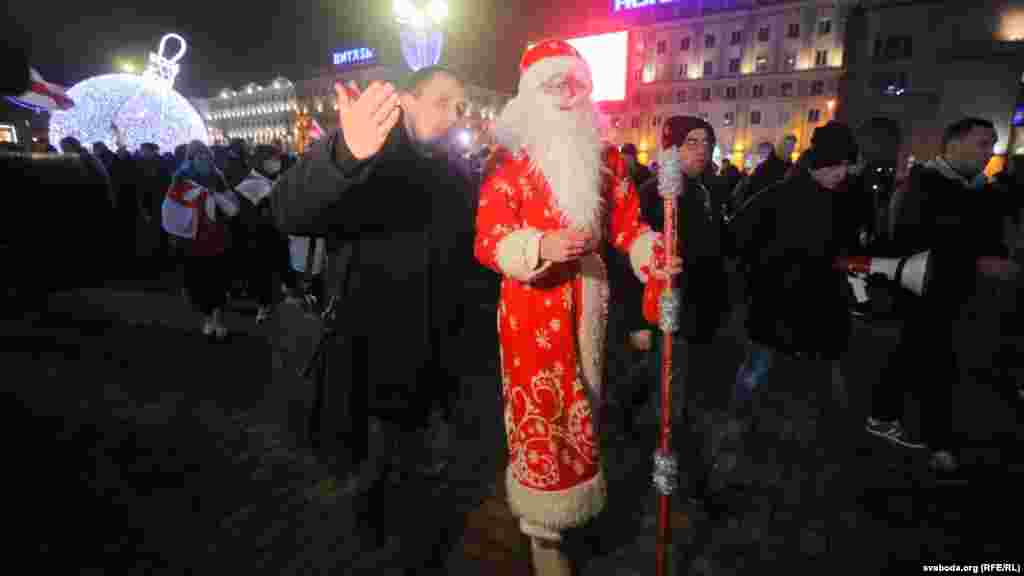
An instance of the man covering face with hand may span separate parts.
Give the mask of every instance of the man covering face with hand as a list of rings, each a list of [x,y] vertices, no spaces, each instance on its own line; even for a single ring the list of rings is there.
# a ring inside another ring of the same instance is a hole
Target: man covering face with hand
[[[337,337],[328,353],[327,400],[320,420],[326,423],[352,422],[337,451],[349,450],[353,466],[362,461],[361,472],[350,478],[353,491],[369,487],[359,524],[371,526],[376,545],[396,534],[402,555],[395,559],[408,573],[425,567],[440,573],[454,539],[460,536],[467,497],[454,498],[451,481],[439,487],[419,472],[432,467],[428,427],[435,406],[452,401],[463,351],[458,339],[461,331],[464,277],[472,265],[472,221],[462,181],[435,152],[464,109],[465,90],[453,73],[442,68],[426,68],[411,75],[402,86],[374,82],[363,92],[353,85],[335,87],[341,130],[318,141],[302,159],[279,179],[272,194],[273,215],[284,234],[326,237],[331,257],[325,284],[337,295]],[[393,522],[395,510],[404,516]]]

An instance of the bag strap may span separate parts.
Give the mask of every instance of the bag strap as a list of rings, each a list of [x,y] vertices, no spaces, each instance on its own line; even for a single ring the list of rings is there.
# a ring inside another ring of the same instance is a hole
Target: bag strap
[[[317,241],[317,237],[311,236],[307,237],[309,241],[305,265],[304,276],[304,280],[307,287],[314,277],[313,270]]]

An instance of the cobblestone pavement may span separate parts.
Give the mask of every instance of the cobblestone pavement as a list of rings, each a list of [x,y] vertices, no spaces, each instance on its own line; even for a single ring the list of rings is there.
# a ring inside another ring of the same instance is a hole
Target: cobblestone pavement
[[[48,563],[67,564],[82,574],[137,573],[327,574],[352,573],[344,567],[381,565],[395,549],[368,549],[353,524],[352,502],[336,494],[326,468],[309,453],[294,446],[278,424],[261,420],[256,409],[270,371],[268,351],[246,308],[227,319],[239,332],[227,346],[209,346],[197,333],[197,324],[176,295],[93,289],[52,296],[47,313],[0,322],[0,356],[11,381],[7,433],[12,442],[16,534],[10,549],[44,553]],[[876,374],[891,334],[861,326],[844,370],[852,394],[850,411],[835,419],[822,418],[823,387],[790,374],[775,375],[756,431],[739,443],[737,426],[723,413],[697,413],[695,419],[714,430],[720,454],[715,478],[722,491],[703,508],[677,500],[674,518],[676,574],[756,574],[778,566],[791,573],[918,573],[922,561],[1022,561],[1018,537],[1000,521],[1019,514],[1018,488],[1022,471],[1016,414],[989,390],[984,350],[964,369],[972,385],[957,391],[957,426],[973,440],[964,455],[968,486],[938,486],[926,471],[924,453],[892,448],[862,432],[871,378]],[[644,409],[631,436],[609,428],[606,451],[610,498],[607,512],[571,538],[584,574],[649,574],[653,572],[655,499],[648,480],[656,430],[652,411]],[[484,374],[463,383],[470,395],[457,429],[469,448],[463,461],[490,490],[469,519],[464,543],[453,558],[453,574],[529,574],[528,550],[503,502],[499,458],[503,439],[494,378]],[[740,338],[725,341],[719,370],[701,376],[730,385],[739,357]],[[493,354],[493,341],[481,343],[480,354]],[[481,326],[494,326],[487,312]],[[973,318],[978,326],[993,319]]]

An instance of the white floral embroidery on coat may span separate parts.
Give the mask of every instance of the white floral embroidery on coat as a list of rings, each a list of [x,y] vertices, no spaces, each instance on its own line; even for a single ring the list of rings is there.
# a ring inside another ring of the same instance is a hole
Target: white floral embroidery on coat
[[[552,346],[550,338],[547,331],[542,328],[536,330],[536,337],[535,337],[537,346],[542,349],[549,350]]]
[[[519,186],[523,197],[528,200],[532,199],[535,191],[535,187],[533,183],[528,176],[521,176],[518,181]]]

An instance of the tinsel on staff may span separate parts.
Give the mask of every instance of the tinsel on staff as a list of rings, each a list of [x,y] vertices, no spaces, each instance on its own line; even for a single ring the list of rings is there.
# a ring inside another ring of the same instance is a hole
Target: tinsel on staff
[[[680,293],[674,282],[674,276],[669,276],[667,284],[659,299],[659,327],[662,333],[661,401],[659,441],[654,456],[653,482],[658,494],[658,505],[656,575],[663,576],[667,574],[667,553],[671,545],[670,512],[671,495],[676,488],[678,464],[676,454],[672,451],[671,422],[673,336],[679,329]],[[664,257],[666,262],[674,262],[678,255],[676,217],[679,196],[684,192],[684,180],[678,147],[672,147],[662,151],[659,157],[658,190],[664,204]]]

